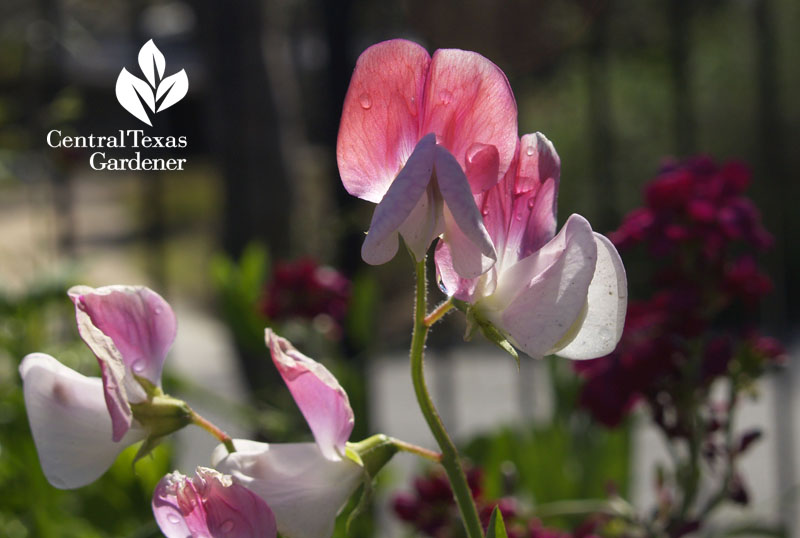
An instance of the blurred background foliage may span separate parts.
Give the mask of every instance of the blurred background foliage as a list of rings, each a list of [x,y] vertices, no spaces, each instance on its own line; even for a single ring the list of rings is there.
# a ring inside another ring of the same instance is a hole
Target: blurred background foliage
[[[358,252],[373,206],[346,195],[337,178],[335,144],[341,105],[357,55],[374,42],[399,36],[415,40],[429,49],[456,47],[481,52],[506,72],[518,102],[520,134],[540,130],[553,141],[562,159],[561,221],[574,212],[584,214],[602,234],[615,229],[665,159],[703,153],[746,160],[754,170],[752,193],[777,243],[758,259],[768,268],[776,290],[760,303],[761,323],[777,336],[790,337],[800,316],[800,249],[797,245],[800,154],[800,100],[800,5],[794,0],[468,0],[237,1],[4,0],[0,5],[0,423],[0,534],[11,536],[157,536],[148,505],[153,484],[173,463],[168,444],[131,472],[128,454],[99,482],[75,493],[51,489],[40,472],[27,426],[16,367],[26,352],[47,351],[86,374],[97,375],[93,359],[77,338],[70,304],[63,293],[72,284],[147,283],[169,298],[214,316],[229,328],[251,393],[246,419],[259,437],[273,441],[309,438],[303,421],[265,358],[263,326],[276,326],[310,356],[323,357],[348,391],[357,413],[356,437],[370,432],[364,365],[379,353],[406,346],[410,331],[411,271],[403,256],[382,267],[365,267]],[[606,494],[609,484],[624,494],[629,481],[629,430],[602,431],[574,408],[579,383],[570,370],[553,364],[556,410],[549,424],[497,432],[466,443],[465,453],[486,471],[482,486],[493,497],[513,491],[535,502]],[[191,84],[185,100],[161,114],[149,134],[188,136],[186,172],[106,174],[89,169],[87,150],[50,149],[44,135],[54,127],[66,134],[110,134],[141,126],[115,102],[113,87],[121,66],[135,66],[138,47],[151,37],[165,54],[169,68],[185,67]],[[281,266],[301,278],[297,289],[319,293],[318,268],[335,267],[347,285],[347,312],[280,312],[264,305]],[[433,334],[432,345],[446,347],[460,343],[464,324],[453,315]],[[360,519],[359,537],[372,533],[369,517]],[[167,376],[165,388],[182,386],[183,379]],[[629,264],[632,276],[648,261]]]

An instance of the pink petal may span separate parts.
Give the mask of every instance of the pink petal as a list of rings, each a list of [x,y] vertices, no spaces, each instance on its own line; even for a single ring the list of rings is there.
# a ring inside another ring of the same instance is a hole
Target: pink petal
[[[440,287],[447,295],[463,301],[472,303],[479,296],[478,287],[480,277],[469,279],[461,277],[455,269],[453,262],[450,245],[441,240],[437,245],[435,251],[435,263]]]
[[[368,264],[377,265],[385,263],[394,257],[398,248],[398,232],[411,216],[419,220],[426,219],[419,225],[426,227],[428,214],[425,210],[419,212],[418,208],[429,184],[433,169],[434,156],[436,151],[435,136],[431,134],[424,137],[417,145],[408,160],[375,209],[369,231],[362,247],[362,257]],[[433,238],[429,237],[422,252],[413,252],[417,259],[421,259]],[[414,242],[418,245],[423,244],[425,240]],[[434,206],[432,211],[438,211]]]
[[[128,402],[142,398],[138,384],[128,375],[129,371],[146,378],[156,385],[160,385],[162,368],[167,352],[175,337],[177,325],[174,314],[168,303],[156,293],[146,287],[122,286],[111,286],[95,289],[77,285],[67,292],[75,305],[79,334],[98,359],[102,373],[107,404],[114,426],[113,440],[120,440],[130,426],[133,417]]]
[[[471,189],[474,194],[479,194],[484,192],[496,184],[499,173],[499,154],[496,146],[477,143],[472,146],[467,152],[465,173],[468,179]]]
[[[445,204],[444,213],[444,230],[443,241],[451,245],[450,251],[455,271],[464,278],[474,278],[488,271],[494,263],[496,256],[494,248],[470,189],[464,173],[455,158],[443,147],[437,145],[435,163],[437,184]]]
[[[560,159],[551,141],[541,133],[537,132],[532,134],[526,134],[521,139],[519,154],[519,170],[515,190],[519,193],[535,190],[550,177],[555,181],[557,190],[560,174]],[[555,214],[555,206],[552,210]]]
[[[297,351],[289,341],[276,335],[272,330],[266,329],[266,340],[274,362],[307,422],[323,455],[329,460],[336,461],[341,460],[345,453],[345,445],[351,434],[354,424],[354,415],[347,395],[333,375],[321,364]]]
[[[332,461],[324,457],[316,443],[271,444],[239,439],[234,439],[236,452],[229,454],[223,445],[217,446],[212,455],[213,466],[233,476],[236,482],[245,486],[265,500],[275,514],[278,530],[283,536],[294,538],[328,538],[332,535],[337,515],[364,480],[364,469],[348,458]]]
[[[427,51],[415,43],[400,39],[377,43],[362,53],[357,62],[344,103],[337,144],[337,161],[344,186],[350,194],[375,203],[380,201],[411,154],[421,134],[418,117],[423,88],[430,61]]]
[[[517,107],[506,77],[498,67],[479,54],[461,50],[450,49],[435,51],[425,87],[421,133],[433,132],[437,134],[437,141],[453,153],[462,170],[467,170],[467,157],[476,150],[476,144],[495,147],[498,153],[497,177],[476,179],[471,190],[477,194],[499,181],[511,164],[517,144]]]
[[[269,507],[263,499],[242,485],[233,483],[230,476],[226,476],[212,469],[198,467],[195,477],[188,478],[177,472],[166,475],[157,485],[152,502],[153,511],[158,525],[167,538],[185,538],[189,536],[200,536],[214,538],[268,538],[277,536],[275,517]]]
[[[605,237],[595,232],[594,236],[597,246],[597,262],[595,272],[588,290],[588,311],[579,332],[571,342],[556,353],[560,356],[573,359],[589,359],[608,355],[614,350],[621,337],[625,320],[627,303],[627,283],[625,270],[615,246]]]
[[[498,285],[495,294],[485,300],[489,319],[512,340],[515,345],[534,358],[538,358],[553,352],[559,341],[567,335],[584,313],[589,286],[595,271],[597,256],[597,249],[590,225],[583,217],[572,215],[560,233],[542,249],[498,275]]]
[[[106,407],[101,379],[84,376],[65,366],[49,355],[36,352],[25,357],[18,368],[22,377],[24,399],[31,430],[41,465],[47,479],[54,486],[61,489],[73,489],[89,484],[101,476],[111,465],[123,449],[144,437],[142,430],[131,429],[121,442],[112,442],[112,422]]]

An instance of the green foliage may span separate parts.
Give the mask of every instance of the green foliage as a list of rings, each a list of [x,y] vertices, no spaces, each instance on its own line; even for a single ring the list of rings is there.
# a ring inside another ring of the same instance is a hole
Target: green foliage
[[[262,353],[264,349],[264,330],[267,323],[265,317],[260,314],[256,308],[263,292],[263,286],[269,272],[270,265],[269,254],[264,246],[256,243],[251,243],[245,249],[238,262],[222,254],[218,254],[212,259],[211,268],[212,281],[218,292],[222,314],[239,345],[249,352]]]
[[[507,538],[507,534],[502,514],[497,505],[492,512],[487,529],[486,538]]]

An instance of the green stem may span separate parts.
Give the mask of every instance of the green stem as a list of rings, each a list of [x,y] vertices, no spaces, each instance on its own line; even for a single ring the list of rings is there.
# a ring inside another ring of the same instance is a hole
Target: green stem
[[[234,453],[236,450],[233,444],[231,437],[215,425],[200,415],[192,409],[190,409],[192,415],[190,415],[192,423],[200,427],[205,430],[224,444],[229,453]]]
[[[410,353],[411,373],[416,397],[423,415],[441,450],[441,461],[450,482],[468,538],[483,538],[484,534],[476,506],[472,498],[465,474],[461,466],[457,449],[449,436],[433,403],[427,388],[424,377],[424,347],[429,327],[425,322],[427,303],[426,263],[424,259],[416,264],[416,297],[413,334]]]
[[[449,312],[454,306],[452,300],[452,296],[446,300],[446,301],[442,303],[428,315],[424,319],[424,323],[426,327],[431,327]]]
[[[440,453],[394,438],[390,438],[394,446],[401,451],[413,454],[436,463],[441,463],[442,459],[442,455]]]

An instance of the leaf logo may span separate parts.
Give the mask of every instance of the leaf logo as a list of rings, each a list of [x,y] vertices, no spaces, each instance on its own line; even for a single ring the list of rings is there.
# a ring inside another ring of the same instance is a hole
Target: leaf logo
[[[172,75],[164,77],[164,73],[166,64],[164,56],[151,39],[139,50],[138,59],[140,68],[145,77],[146,81],[135,76],[123,68],[118,77],[115,90],[118,101],[128,112],[151,127],[152,125],[149,115],[144,105],[153,113],[161,112],[180,101],[186,94],[188,90],[188,79],[184,68]]]

